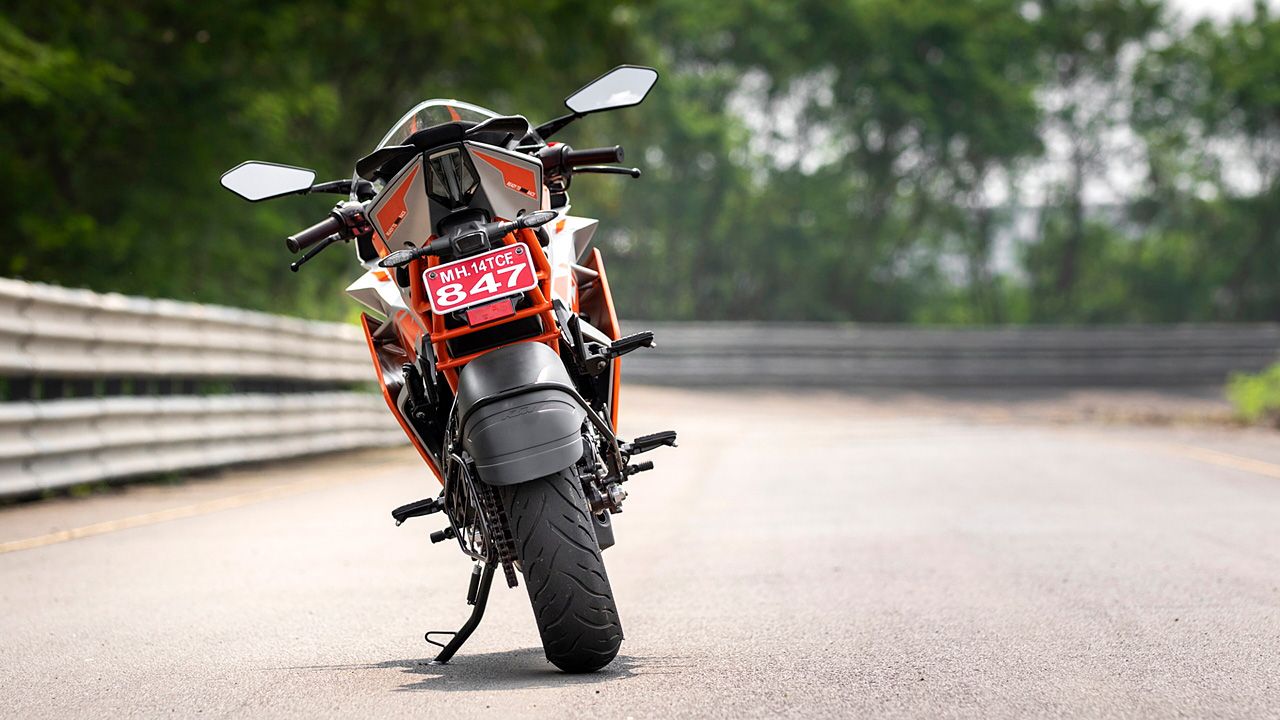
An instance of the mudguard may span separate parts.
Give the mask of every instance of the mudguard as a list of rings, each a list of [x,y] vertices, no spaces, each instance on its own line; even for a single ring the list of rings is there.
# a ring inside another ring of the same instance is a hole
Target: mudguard
[[[543,343],[523,342],[494,350],[468,363],[459,374],[457,404],[463,447],[474,459],[480,479],[492,486],[512,485],[536,479],[570,467],[579,460],[584,451],[581,433],[586,414],[576,400],[572,382],[558,355]]]

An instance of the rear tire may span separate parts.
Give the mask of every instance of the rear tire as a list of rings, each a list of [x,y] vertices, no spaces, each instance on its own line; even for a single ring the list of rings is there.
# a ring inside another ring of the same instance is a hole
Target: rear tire
[[[566,673],[593,673],[611,662],[619,650],[623,635],[615,603],[581,485],[570,469],[538,479],[499,489],[511,527],[520,563],[547,659]]]

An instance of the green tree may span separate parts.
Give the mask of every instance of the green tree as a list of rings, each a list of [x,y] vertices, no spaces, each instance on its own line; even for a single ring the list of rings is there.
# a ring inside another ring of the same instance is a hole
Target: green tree
[[[1152,316],[1162,319],[1274,320],[1280,318],[1280,149],[1280,94],[1273,80],[1280,65],[1280,19],[1273,17],[1265,3],[1257,3],[1251,16],[1236,19],[1224,26],[1202,21],[1182,37],[1143,58],[1135,84],[1134,119],[1146,153],[1147,176],[1143,191],[1131,210],[1146,231],[1141,240],[1146,256],[1164,258],[1161,267],[1150,267],[1131,290]]]
[[[1163,27],[1160,3],[1150,0],[1043,0],[1037,4],[1040,14],[1037,25],[1041,38],[1037,60],[1043,67],[1046,83],[1040,91],[1045,112],[1042,128],[1050,143],[1063,147],[1054,159],[1065,168],[1065,178],[1050,187],[1037,243],[1025,254],[1030,283],[1030,319],[1038,321],[1103,319],[1094,315],[1112,275],[1102,261],[1124,237],[1113,217],[1089,218],[1085,195],[1090,181],[1102,179],[1108,167],[1118,161],[1116,133],[1127,129],[1129,67],[1124,60],[1126,51],[1140,50],[1157,28]]]
[[[647,14],[667,65],[685,85],[662,90],[678,100],[677,133],[664,123],[652,145],[667,159],[661,182],[638,192],[637,213],[620,215],[628,243],[641,234],[658,238],[635,246],[674,280],[623,284],[640,289],[627,306],[663,316],[907,320],[940,275],[935,252],[950,242],[969,254],[977,284],[993,284],[987,265],[992,230],[978,199],[990,175],[1038,151],[1034,74],[1024,62],[1032,48],[1033,30],[1011,2],[938,3],[867,0],[781,4],[762,1],[689,7],[684,3],[657,3]],[[734,99],[758,109],[753,113],[733,112]],[[627,281],[643,267],[637,262],[625,267]],[[744,90],[743,78],[759,78],[758,88]],[[684,211],[668,211],[690,200],[697,204]],[[687,87],[698,96],[680,96]]]
[[[406,108],[427,97],[456,97],[539,120],[559,113],[561,97],[621,61],[654,64],[664,77],[644,106],[578,121],[557,138],[581,147],[622,142],[643,180],[583,176],[571,189],[576,213],[598,217],[616,299],[626,317],[921,322],[1099,322],[1280,318],[1280,112],[1277,98],[1278,22],[1261,2],[1248,18],[1184,29],[1161,0],[818,0],[691,3],[674,0],[533,0],[421,5],[389,0],[185,3],[174,0],[123,0],[110,6],[59,0],[12,0],[0,14],[0,177],[16,197],[1,225],[0,274],[71,285],[330,317],[352,312],[338,290],[357,270],[349,253],[330,252],[298,275],[288,275],[281,238],[326,213],[331,199],[312,197],[249,205],[216,187],[217,176],[242,159],[264,159],[314,167],[323,179],[342,177]],[[1146,170],[1140,188],[1118,187],[1112,208],[1089,207],[1087,189],[1121,164]],[[1057,169],[1032,235],[1010,251],[1012,227],[1040,198],[1023,187]]]
[[[324,179],[344,176],[400,114],[422,98],[455,96],[536,117],[552,114],[565,94],[603,69],[630,58],[632,26],[609,6],[588,1],[422,4],[361,2],[187,3],[174,0],[129,0],[109,4],[20,0],[8,4],[0,24],[0,105],[7,131],[0,135],[0,178],[19,199],[0,223],[5,238],[0,274],[86,287],[333,317],[349,308],[338,291],[354,269],[350,254],[331,252],[294,277],[287,273],[282,237],[322,216],[331,201],[316,196],[249,206],[217,187],[218,175],[241,160],[255,157],[314,167]],[[595,42],[583,44],[558,41],[589,28]]]

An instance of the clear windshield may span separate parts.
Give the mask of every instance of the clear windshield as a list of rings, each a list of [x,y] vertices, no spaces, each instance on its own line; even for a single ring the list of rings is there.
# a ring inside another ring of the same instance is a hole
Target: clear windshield
[[[457,121],[479,122],[499,115],[493,111],[464,102],[448,99],[435,99],[422,102],[404,115],[381,140],[375,149],[390,145],[398,145],[415,132],[431,126]]]
[[[422,102],[411,109],[400,118],[374,148],[375,150],[390,145],[399,145],[415,132],[431,126],[457,121],[480,122],[499,115],[495,112],[469,103],[450,99],[433,99]],[[352,201],[358,200],[355,189],[361,179],[357,176],[353,176],[353,190],[350,197]],[[385,183],[381,180],[376,180],[374,184],[375,191],[380,191]]]
[[[402,144],[408,137],[422,129],[449,122],[464,121],[478,123],[501,115],[488,109],[468,103],[451,99],[433,99],[422,102],[403,115],[377,145],[374,150],[387,146]],[[536,133],[531,130],[525,138],[525,142],[542,143]],[[355,190],[361,178],[353,175],[351,200],[358,200]],[[373,182],[375,191],[381,191],[385,181],[377,180]]]

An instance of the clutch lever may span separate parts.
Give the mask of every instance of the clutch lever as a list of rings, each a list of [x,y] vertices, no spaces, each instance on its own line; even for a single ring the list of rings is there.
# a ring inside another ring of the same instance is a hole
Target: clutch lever
[[[302,265],[308,262],[332,244],[343,239],[340,233],[335,233],[323,239],[298,260],[291,263],[289,267],[292,272],[298,272]]]
[[[642,174],[641,169],[634,167],[629,168],[613,166],[581,166],[573,169],[572,173],[585,173],[606,174],[627,175],[633,178],[640,178]]]

